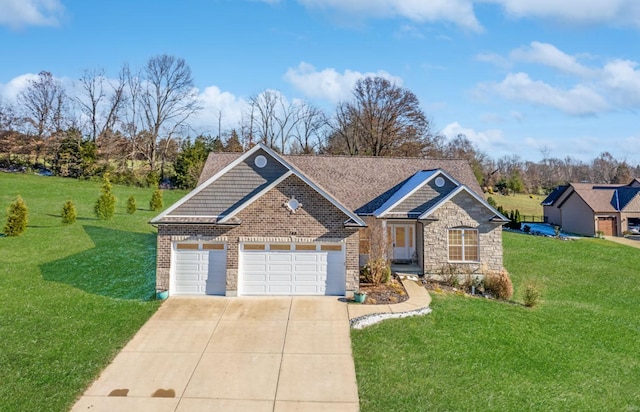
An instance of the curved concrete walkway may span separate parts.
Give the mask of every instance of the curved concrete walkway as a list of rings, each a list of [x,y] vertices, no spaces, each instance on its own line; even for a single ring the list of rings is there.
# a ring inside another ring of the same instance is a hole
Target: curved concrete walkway
[[[636,248],[640,248],[640,236],[633,236],[632,238],[618,237],[610,236],[606,236],[605,239],[611,241],[628,246],[634,247]]]
[[[353,304],[348,305],[349,320],[365,315],[385,313],[396,313],[407,312],[428,307],[431,302],[431,297],[426,289],[419,280],[415,281],[403,278],[402,282],[409,296],[408,300],[404,302],[396,304],[373,305]]]
[[[359,410],[358,392],[350,339],[349,319],[373,313],[396,313],[415,310],[428,306],[432,299],[422,285],[410,280],[403,280],[404,285],[410,297],[408,301],[391,305],[345,304],[344,300],[333,297],[172,297],[167,300],[77,401],[71,411],[111,412],[116,411],[154,412],[203,411],[243,411],[260,412],[317,411],[354,412]]]

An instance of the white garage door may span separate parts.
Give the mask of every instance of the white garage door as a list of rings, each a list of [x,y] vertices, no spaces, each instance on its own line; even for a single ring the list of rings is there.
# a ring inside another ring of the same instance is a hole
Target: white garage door
[[[239,293],[243,295],[345,295],[345,254],[343,245],[323,243],[319,244],[302,243],[298,244],[278,244],[246,243],[241,246],[240,259],[241,268]]]
[[[175,262],[172,283],[171,294],[181,295],[194,294],[225,295],[226,287],[226,246],[221,243],[192,243],[184,242],[174,244]]]

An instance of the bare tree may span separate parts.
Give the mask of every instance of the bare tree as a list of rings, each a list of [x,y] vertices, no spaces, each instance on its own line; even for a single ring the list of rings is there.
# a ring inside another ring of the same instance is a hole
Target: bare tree
[[[298,112],[299,119],[296,123],[293,131],[293,135],[298,151],[303,154],[312,154],[318,149],[321,143],[327,127],[327,120],[325,115],[319,108],[305,103],[301,103]]]
[[[301,115],[302,103],[289,103],[286,98],[280,94],[278,94],[278,105],[279,109],[275,118],[277,126],[277,132],[280,142],[280,147],[281,153],[285,153],[292,130],[296,127],[300,120]]]
[[[341,139],[349,154],[354,155],[358,154],[380,156],[406,154],[406,146],[416,153],[408,153],[414,156],[424,155],[426,151],[432,143],[433,137],[430,133],[430,124],[420,106],[417,97],[410,90],[400,87],[381,77],[368,77],[357,81],[353,90],[353,100],[338,105],[334,122],[335,131],[334,136]]]
[[[125,99],[125,78],[122,71],[117,81],[113,82],[106,80],[104,69],[95,69],[93,70],[85,70],[80,78],[81,92],[76,98],[81,111],[88,120],[88,133],[91,139],[94,143],[109,130],[113,130],[118,119],[118,116]]]
[[[24,114],[24,120],[28,127],[28,132],[33,138],[33,143],[35,150],[35,162],[37,163],[41,152],[45,145],[45,141],[64,128],[66,119],[67,97],[63,87],[59,81],[55,79],[51,73],[46,71],[39,72],[38,78],[29,80],[27,86],[18,96],[18,100],[22,107]]]
[[[18,96],[18,100],[24,111],[26,121],[34,130],[36,136],[43,139],[48,137],[57,130],[62,129],[66,105],[66,94],[60,82],[54,78],[50,72],[43,71],[38,74],[38,78],[29,80],[27,86]]]
[[[155,170],[158,157],[158,150],[168,149],[170,141],[178,129],[185,124],[188,118],[200,109],[197,92],[194,86],[191,70],[183,59],[167,55],[161,55],[150,58],[143,72],[143,80],[140,84],[142,88],[140,99],[142,125],[148,133],[149,141],[143,154],[151,170]],[[167,144],[159,145],[161,139],[166,139]]]
[[[275,148],[276,134],[276,112],[280,98],[280,94],[273,90],[267,89],[260,93],[251,97],[249,101],[251,117],[250,120],[251,136],[255,135],[257,139],[268,147]]]

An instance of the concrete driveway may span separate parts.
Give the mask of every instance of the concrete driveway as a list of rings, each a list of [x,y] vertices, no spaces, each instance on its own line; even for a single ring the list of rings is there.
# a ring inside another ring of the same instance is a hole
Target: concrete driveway
[[[359,411],[355,370],[351,350],[347,305],[333,297],[246,297],[233,298],[213,297],[170,297],[141,329],[73,407],[72,411],[152,411],[156,412],[167,411]]]

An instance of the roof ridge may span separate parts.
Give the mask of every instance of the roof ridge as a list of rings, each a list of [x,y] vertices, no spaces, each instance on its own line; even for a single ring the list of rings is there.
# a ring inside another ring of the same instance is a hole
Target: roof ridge
[[[284,157],[288,157],[323,158],[344,158],[355,159],[359,158],[364,159],[374,159],[381,160],[379,159],[402,160],[425,160],[434,161],[432,160],[441,161],[459,161],[470,162],[466,159],[460,158],[450,158],[428,157],[404,156],[406,157],[396,156],[384,156],[362,155],[346,155],[342,154],[338,155],[324,154],[285,154]]]

